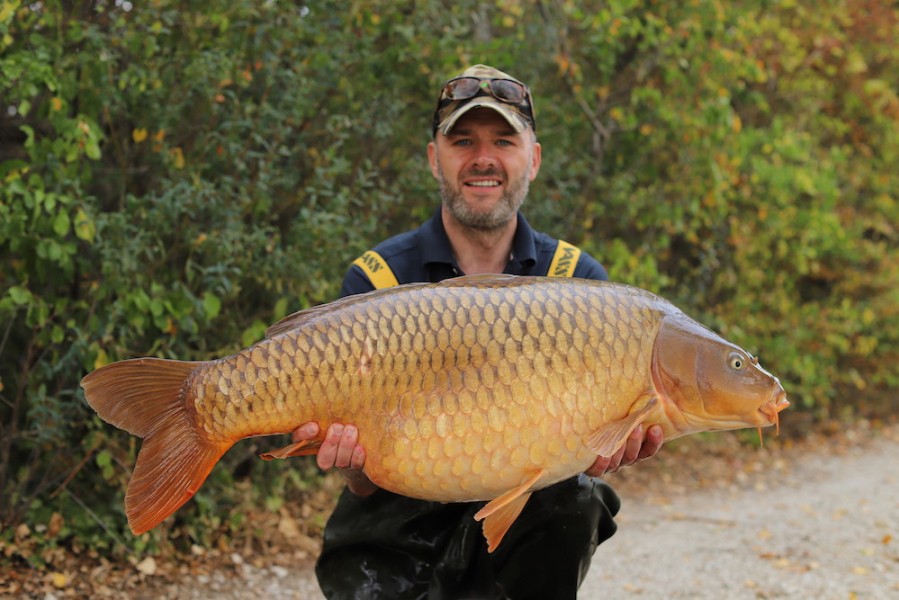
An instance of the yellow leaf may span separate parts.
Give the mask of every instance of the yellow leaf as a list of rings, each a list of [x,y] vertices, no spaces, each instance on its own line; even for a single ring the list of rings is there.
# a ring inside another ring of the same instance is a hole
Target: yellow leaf
[[[75,217],[75,232],[78,238],[88,242],[92,242],[96,232],[96,225],[82,208],[79,209]]]
[[[183,169],[185,166],[185,160],[182,149],[180,147],[176,147],[171,150],[170,151],[173,157],[174,165],[176,169]]]
[[[61,589],[67,586],[68,582],[68,577],[63,573],[55,572],[51,574],[51,579],[52,583],[56,588]]]
[[[98,352],[97,357],[94,363],[94,369],[98,369],[108,364],[109,364],[109,360],[108,356],[105,351],[101,348]]]
[[[178,328],[175,322],[169,317],[166,322],[166,326],[164,329],[165,332],[171,335],[176,335],[178,331]]]
[[[57,97],[55,97],[51,99],[51,108],[55,113],[55,111],[59,111],[63,108],[63,103],[61,99]]]
[[[15,13],[16,8],[18,3],[14,2],[3,2],[0,6],[0,23],[5,23],[11,20]]]
[[[135,143],[140,143],[144,141],[148,136],[148,132],[146,128],[135,128],[132,133],[132,137]]]

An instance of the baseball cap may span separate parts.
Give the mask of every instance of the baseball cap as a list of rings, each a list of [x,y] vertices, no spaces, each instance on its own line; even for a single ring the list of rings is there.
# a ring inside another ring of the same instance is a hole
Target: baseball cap
[[[432,133],[436,136],[438,130],[447,135],[461,116],[473,109],[480,107],[493,109],[502,116],[518,134],[529,126],[535,130],[534,108],[530,91],[522,82],[495,68],[480,63],[466,69],[457,76],[447,81],[441,89],[432,125]]]

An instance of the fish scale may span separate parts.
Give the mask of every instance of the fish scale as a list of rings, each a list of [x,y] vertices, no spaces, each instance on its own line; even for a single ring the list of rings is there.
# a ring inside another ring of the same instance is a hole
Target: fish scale
[[[134,532],[149,530],[194,494],[222,454],[242,438],[290,432],[305,422],[316,422],[323,433],[331,423],[353,423],[359,430],[359,444],[366,449],[365,474],[378,486],[410,497],[447,502],[491,500],[479,514],[493,550],[531,492],[586,470],[601,455],[614,453],[639,423],[662,425],[667,440],[693,431],[771,425],[787,403],[781,385],[745,352],[704,328],[657,295],[624,285],[573,279],[473,276],[432,284],[413,284],[344,299],[292,315],[269,329],[266,339],[230,357],[202,363],[138,359],[108,365],[87,376],[82,382],[88,402],[106,420],[145,439],[126,497],[126,512]],[[292,445],[268,455],[279,458],[315,452],[322,439]],[[727,363],[737,353],[741,357],[739,370]]]

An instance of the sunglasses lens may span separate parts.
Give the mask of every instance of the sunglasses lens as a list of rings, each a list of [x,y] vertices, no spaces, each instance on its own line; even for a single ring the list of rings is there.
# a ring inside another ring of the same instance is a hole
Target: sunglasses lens
[[[498,79],[491,81],[491,87],[493,94],[497,99],[510,103],[520,104],[524,102],[525,98],[525,92],[524,87],[516,82],[509,80]]]
[[[480,80],[472,77],[463,77],[451,81],[447,83],[444,89],[444,98],[451,100],[461,100],[470,98],[476,95],[479,90]]]

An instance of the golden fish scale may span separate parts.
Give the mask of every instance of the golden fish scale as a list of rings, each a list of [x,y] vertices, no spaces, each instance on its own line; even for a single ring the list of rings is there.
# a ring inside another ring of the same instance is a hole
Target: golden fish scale
[[[201,369],[193,374],[194,403],[200,428],[212,439],[239,439],[247,436],[286,432],[307,421],[352,423],[359,427],[361,444],[367,449],[366,473],[377,485],[405,495],[443,501],[489,499],[522,483],[525,473],[542,467],[547,473],[535,487],[551,484],[589,466],[595,458],[585,441],[601,424],[623,417],[650,385],[649,369],[652,344],[661,319],[657,299],[627,287],[589,285],[574,279],[559,283],[489,288],[453,287],[422,288],[417,294],[388,294],[316,315],[295,328]]]

